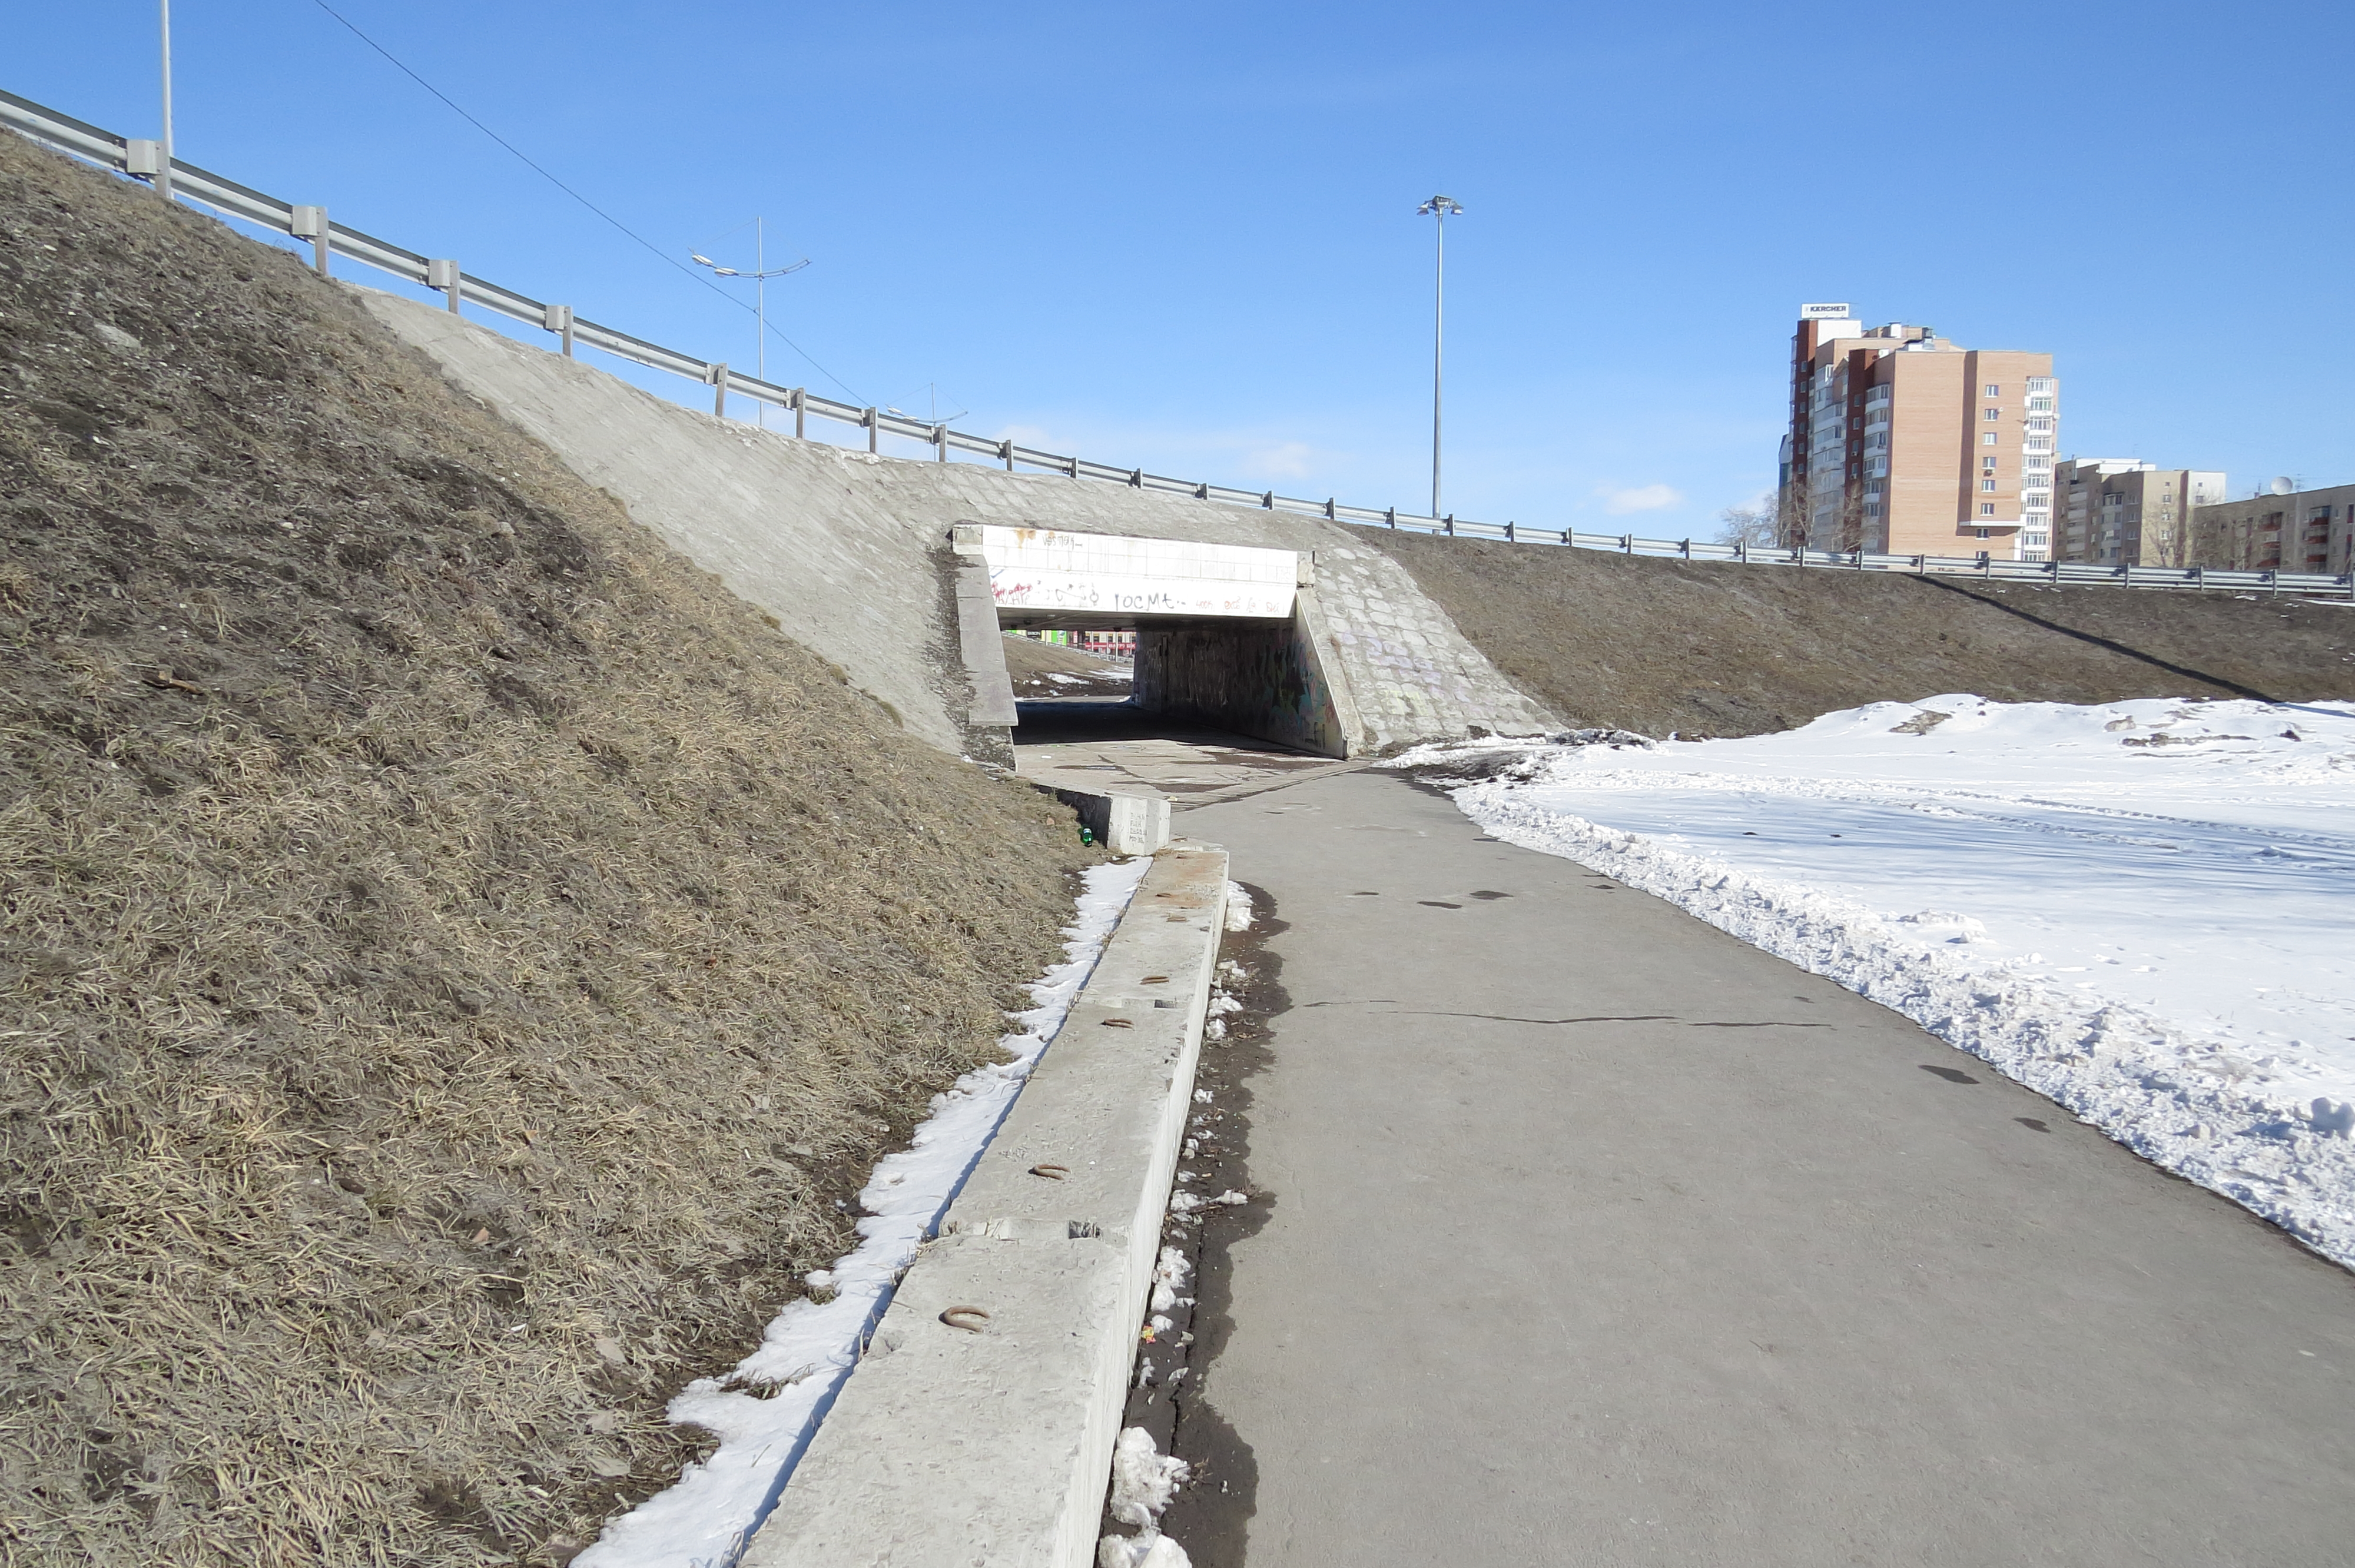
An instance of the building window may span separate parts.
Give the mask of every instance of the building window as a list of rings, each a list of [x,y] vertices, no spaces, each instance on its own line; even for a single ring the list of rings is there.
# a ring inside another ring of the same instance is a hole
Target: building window
[[[1984,410],[1983,418],[1987,421],[1995,421],[2000,418],[2000,409],[1989,408]]]
[[[1994,398],[2000,396],[1999,384],[1986,384],[1985,390],[1985,396],[1988,398]]]
[[[2031,397],[2028,402],[2029,411],[2036,413],[2050,413],[2053,411],[2054,406],[2053,399],[2049,397]]]
[[[1998,467],[1998,459],[1992,456],[1987,456],[1982,458],[1982,469],[1986,471],[1992,472]]]
[[[2026,390],[2030,395],[2051,394],[2054,389],[2053,378],[2047,377],[2028,377],[2026,384]]]
[[[1995,516],[1997,508],[1994,503],[1982,503],[1980,507],[1980,515],[1989,517]]]
[[[1991,530],[1984,527],[1977,529],[1977,538],[1984,540],[1991,538]]]
[[[1998,487],[1998,481],[1992,477],[1986,477],[1981,480],[1980,488],[1983,492],[1995,492]]]
[[[2000,437],[1997,432],[1985,432],[1982,440],[1983,444],[1991,446],[1998,444]]]

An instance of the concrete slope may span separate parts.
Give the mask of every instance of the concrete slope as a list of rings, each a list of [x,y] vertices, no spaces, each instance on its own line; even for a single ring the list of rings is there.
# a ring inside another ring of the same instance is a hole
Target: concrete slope
[[[1201,1568],[1234,1568],[1240,1530],[1252,1568],[1675,1563],[1689,1568],[1839,1564],[2287,1564],[2345,1562],[2355,1520],[2355,1279],[2223,1200],[2169,1176],[1897,1016],[1573,863],[1489,840],[1441,797],[1364,770],[1179,813],[1181,832],[1219,839],[1279,922],[1268,941],[1291,1003],[1270,1021],[1269,1065],[1251,1081],[1250,1172],[1270,1201],[1265,1226],[1232,1244],[1224,1287],[1230,1310],[1201,1385],[1211,1414],[1180,1420],[1178,1452],[1214,1467],[1165,1523]],[[1256,1470],[1255,1499],[1228,1489]]]
[[[979,465],[871,457],[678,407],[586,365],[519,343],[440,310],[372,292],[362,297],[376,316],[432,357],[453,381],[507,417],[740,595],[776,617],[786,633],[844,666],[853,683],[889,705],[911,731],[944,748],[964,749],[977,698],[958,655],[949,529],[960,521],[1313,551],[1323,660],[1348,690],[1354,752],[1478,728],[1524,734],[1553,726],[1553,715],[1503,676],[1399,565],[1342,524],[1050,476],[1004,473]]]

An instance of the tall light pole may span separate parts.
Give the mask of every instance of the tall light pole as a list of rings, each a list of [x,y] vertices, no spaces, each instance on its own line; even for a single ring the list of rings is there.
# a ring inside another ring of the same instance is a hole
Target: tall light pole
[[[806,258],[788,266],[774,270],[765,270],[764,218],[757,217],[752,222],[756,229],[756,265],[753,271],[745,273],[737,269],[722,267],[700,253],[690,251],[690,259],[698,264],[709,268],[717,277],[747,277],[755,281],[759,340],[756,351],[756,376],[765,383],[765,283],[769,279],[787,275],[806,267],[811,262]],[[765,429],[765,401],[756,400],[756,422]]]
[[[1431,515],[1435,519],[1442,515],[1442,451],[1444,371],[1444,236],[1445,217],[1465,210],[1445,195],[1436,195],[1418,207],[1418,215],[1433,216],[1437,221],[1435,232],[1433,419]]]
[[[161,79],[161,103],[162,127],[159,166],[155,187],[167,205],[172,199],[173,119],[170,23],[170,0],[159,0],[160,11]]]

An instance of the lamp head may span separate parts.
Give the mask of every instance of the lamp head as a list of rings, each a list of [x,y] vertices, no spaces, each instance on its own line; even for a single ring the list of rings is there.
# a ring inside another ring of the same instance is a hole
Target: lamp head
[[[1417,209],[1418,215],[1436,215],[1444,220],[1444,217],[1460,215],[1465,210],[1452,198],[1444,195],[1436,195],[1421,205]]]
[[[715,265],[710,259],[698,252],[690,252],[690,259],[698,264],[709,267]]]

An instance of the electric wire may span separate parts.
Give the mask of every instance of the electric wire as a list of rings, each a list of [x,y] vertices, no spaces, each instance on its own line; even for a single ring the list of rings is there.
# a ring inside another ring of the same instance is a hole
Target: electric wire
[[[536,173],[624,236],[732,305],[753,314],[755,309],[673,257],[559,178],[449,97],[324,0],[313,0],[314,4],[414,82]],[[776,327],[771,323],[765,328],[861,405],[866,402],[855,390]]]

